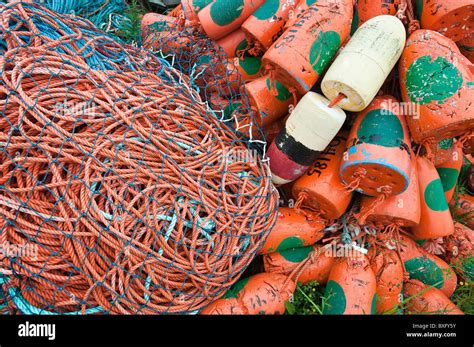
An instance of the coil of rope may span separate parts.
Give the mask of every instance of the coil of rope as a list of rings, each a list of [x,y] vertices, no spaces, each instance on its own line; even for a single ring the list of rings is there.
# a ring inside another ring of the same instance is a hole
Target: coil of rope
[[[22,313],[67,314],[105,313],[120,314],[189,313],[200,309],[227,290],[239,277],[251,261],[276,220],[277,194],[272,185],[268,166],[262,159],[250,155],[251,147],[204,106],[197,92],[189,87],[190,80],[163,60],[143,51],[121,46],[84,20],[58,15],[38,5],[15,3],[0,7],[0,110],[0,243],[35,247],[35,256],[0,257],[0,274],[7,277],[2,284],[10,310]]]

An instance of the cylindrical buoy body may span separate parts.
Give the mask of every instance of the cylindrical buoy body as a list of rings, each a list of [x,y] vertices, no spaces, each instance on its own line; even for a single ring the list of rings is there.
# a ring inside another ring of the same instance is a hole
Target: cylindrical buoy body
[[[376,276],[376,281],[377,285],[376,290],[377,295],[376,304],[376,312],[379,314],[390,311],[397,307],[401,302],[401,294],[403,287],[404,270],[403,265],[396,251],[383,248],[371,259],[370,258],[371,266]]]
[[[376,308],[376,280],[375,275],[366,256],[362,255],[355,257],[341,258],[336,261],[331,270],[325,292],[326,304],[323,311],[324,314],[375,314]]]
[[[229,58],[233,58],[239,55],[239,51],[244,51],[248,44],[247,39],[245,33],[241,29],[237,29],[237,30],[222,38],[216,42],[225,52]]]
[[[458,41],[466,37],[474,31],[474,3],[470,0],[417,0],[417,4],[422,5],[417,7],[417,13],[420,19],[422,28],[436,31],[449,38],[454,41]]]
[[[418,178],[416,165],[412,165],[408,187],[403,193],[389,197],[379,204],[374,207],[374,197],[363,196],[361,200],[361,210],[364,211],[372,207],[374,211],[368,215],[366,219],[369,222],[379,223],[383,225],[388,225],[394,223],[401,226],[408,227],[412,227],[418,225],[420,221],[420,199]]]
[[[298,278],[298,283],[306,284],[312,281],[316,281],[320,284],[325,284],[328,279],[330,271],[334,263],[336,258],[327,255],[321,246],[313,245],[315,246],[300,247],[276,252],[264,255],[263,260],[266,272],[271,273],[277,273],[289,276],[295,268],[309,257],[314,251],[319,253],[315,258],[315,260],[309,262],[304,265],[304,269]]]
[[[319,0],[312,5],[307,10],[294,25],[285,31],[280,37],[267,51],[263,57],[263,64],[273,68],[275,79],[286,85],[295,87],[299,93],[303,94],[311,89],[332,59],[341,45],[349,35],[352,16],[352,2],[348,0]]]
[[[200,312],[203,314],[229,314],[232,306],[235,314],[247,314],[251,315],[262,314],[283,314],[285,311],[285,304],[291,297],[295,289],[295,283],[282,274],[260,273],[250,277],[242,279],[235,283],[224,296],[223,298],[217,300]]]
[[[284,207],[279,209],[277,221],[264,243],[259,253],[260,254],[265,254],[288,249],[312,245],[321,239],[324,235],[323,230],[325,226],[324,221],[316,215],[307,213],[304,214],[299,212],[292,208]]]
[[[463,313],[443,292],[436,288],[430,287],[417,280],[408,280],[404,286],[404,292],[405,296],[411,298],[407,303],[406,312],[412,314],[434,314],[438,315],[443,314],[449,314],[462,315]]]
[[[454,150],[451,155],[443,164],[436,166],[436,170],[437,170],[440,177],[443,188],[445,194],[446,200],[449,203],[453,197],[459,176],[460,172],[463,162],[463,158],[462,147],[455,145]]]
[[[419,185],[421,202],[420,206],[421,212],[420,221],[419,225],[412,227],[411,231],[416,239],[428,239],[442,237],[452,234],[454,231],[454,224],[444,192],[442,183],[437,171],[433,164],[427,158],[421,157],[417,157],[417,168],[419,180]]]
[[[350,132],[347,143],[347,150],[341,163],[340,170],[341,181],[349,185],[362,171],[362,175],[356,190],[370,196],[377,196],[382,194],[384,187],[388,195],[394,195],[399,194],[406,190],[409,184],[409,177],[411,169],[411,156],[410,137],[405,121],[405,117],[399,114],[398,102],[395,98],[388,96],[376,97],[367,108],[357,115]]]
[[[295,6],[296,0],[266,0],[264,4],[257,9],[242,25],[242,30],[244,31],[251,42],[255,42],[265,49],[268,49],[272,44],[283,32],[283,28],[288,18],[290,12]]]
[[[268,75],[266,75],[245,84],[245,89],[249,97],[250,105],[254,107],[258,113],[255,118],[260,119],[259,125],[265,126],[289,113],[289,107],[293,101],[292,95],[284,85],[276,81],[272,81]]]
[[[352,198],[352,193],[345,188],[342,183],[339,176],[339,171],[340,165],[345,149],[347,137],[347,133],[341,132],[335,137],[321,154],[315,163],[310,166],[306,173],[294,182],[293,189],[293,196],[297,199],[301,193],[307,194],[303,205],[309,206],[320,211],[322,216],[328,219],[337,219],[341,217],[346,210]]]
[[[402,53],[406,38],[405,29],[401,21],[394,16],[382,15],[370,19],[357,30],[329,68],[322,82],[321,87],[324,94],[328,99],[332,100],[340,94],[344,94],[345,98],[337,104],[342,108],[351,111],[361,111],[372,101]]]
[[[472,63],[474,63],[474,33],[471,34],[465,38],[457,42],[457,44],[462,54]]]
[[[198,14],[199,20],[202,27],[211,40],[217,40],[229,34],[233,31],[239,28],[244,21],[266,1],[264,0],[214,0],[214,1],[202,9]]]
[[[420,143],[429,138],[433,138],[437,141],[455,137],[463,134],[470,129],[474,128],[474,89],[472,85],[473,76],[469,68],[471,64],[459,51],[458,47],[451,40],[436,32],[428,30],[417,30],[409,38],[399,63],[400,83],[402,95],[405,102],[413,104],[417,110],[415,116],[406,117],[414,141]]]
[[[397,11],[395,4],[395,0],[357,0],[356,7],[357,5],[357,12],[359,20],[358,24],[359,26],[374,17],[381,15],[395,15]]]
[[[400,256],[404,264],[405,270],[408,272],[411,279],[419,280],[427,285],[431,285],[439,289],[449,296],[455,291],[457,284],[457,276],[449,265],[444,261],[438,257],[427,252],[414,241],[410,238],[404,235],[400,234],[400,241],[399,246],[400,252]]]
[[[272,143],[269,148],[267,154],[270,160],[270,167],[272,171],[272,179],[275,184],[280,185],[293,181],[302,175],[312,163],[314,163],[320,154],[337,134],[344,122],[346,117],[344,111],[336,106],[329,108],[329,100],[318,94],[313,92],[308,92],[300,101],[296,106],[286,121],[285,126]]]

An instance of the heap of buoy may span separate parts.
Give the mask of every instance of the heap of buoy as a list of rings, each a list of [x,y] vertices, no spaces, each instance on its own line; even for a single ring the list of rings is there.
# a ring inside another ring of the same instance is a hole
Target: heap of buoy
[[[277,1],[217,0],[205,3],[188,0],[181,3],[182,15],[221,47],[242,74],[252,107],[249,111],[265,131],[273,183],[279,188],[283,202],[277,222],[260,251],[266,271],[238,281],[229,293],[202,312],[208,314],[229,314],[282,313],[296,283],[315,281],[326,286],[326,314],[411,313],[463,313],[449,298],[455,290],[458,277],[471,284],[473,279],[474,201],[472,186],[472,157],[474,137],[474,66],[472,62],[474,3],[470,1],[401,1],[359,0]],[[461,173],[471,169],[470,185],[462,181]],[[252,298],[267,299],[263,305],[251,306]],[[273,295],[264,290],[261,283],[271,284]],[[365,284],[354,289],[353,281]]]
[[[190,42],[185,36],[162,46],[155,44],[178,28],[186,28],[206,36],[226,57],[216,73],[226,77],[204,92],[203,102],[223,112],[225,119],[245,118],[239,126],[251,127],[245,136],[263,141],[274,187],[280,192],[280,206],[274,227],[267,230],[255,252],[254,264],[239,278],[232,277],[232,286],[205,307],[198,306],[200,314],[284,314],[298,286],[314,282],[325,287],[322,314],[464,314],[452,297],[460,283],[473,285],[474,275],[474,0],[182,0],[180,5],[167,14],[149,13],[142,18],[142,40],[152,51],[159,47],[162,58],[179,50],[188,53]],[[213,57],[203,56],[193,62],[193,77],[206,74],[200,66],[212,64]],[[248,108],[238,101],[227,99],[240,93],[248,98]],[[258,129],[262,129],[266,139],[259,138]]]

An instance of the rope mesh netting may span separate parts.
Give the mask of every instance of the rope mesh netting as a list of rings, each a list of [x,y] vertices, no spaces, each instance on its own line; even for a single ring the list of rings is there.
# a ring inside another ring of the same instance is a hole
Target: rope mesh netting
[[[244,111],[249,110],[247,95],[241,93],[242,79],[227,67],[225,54],[195,29],[183,29],[179,19],[171,25],[151,28],[157,32],[144,50],[119,42],[98,29],[90,22],[75,16],[59,15],[40,4],[10,3],[0,7],[0,244],[17,249],[17,254],[0,253],[0,305],[3,313],[16,314],[101,313],[126,314],[195,313],[226,292],[250,263],[276,221],[277,193],[272,185],[268,164],[264,158],[265,144],[261,131]]]

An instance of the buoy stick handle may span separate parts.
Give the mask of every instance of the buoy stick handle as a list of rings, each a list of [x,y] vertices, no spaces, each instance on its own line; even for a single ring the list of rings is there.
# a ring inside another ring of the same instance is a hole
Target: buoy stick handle
[[[336,105],[341,101],[346,98],[346,95],[342,93],[339,93],[328,105],[329,108],[331,108]]]

